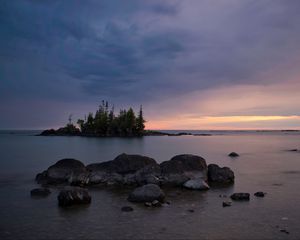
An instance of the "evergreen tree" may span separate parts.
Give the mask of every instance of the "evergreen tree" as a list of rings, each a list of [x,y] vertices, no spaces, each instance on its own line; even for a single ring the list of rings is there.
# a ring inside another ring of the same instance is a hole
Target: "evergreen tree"
[[[85,115],[85,120],[78,119],[77,123],[79,126],[83,134],[101,136],[142,136],[144,131],[145,126],[144,125],[145,121],[143,116],[142,105],[137,118],[132,108],[130,108],[127,110],[121,109],[117,117],[114,113],[114,105],[110,109],[109,105],[107,101],[102,101],[98,109],[95,114],[94,118],[93,113],[89,113],[87,117]]]
[[[143,113],[142,106],[141,104],[140,109],[137,119],[136,123],[137,133],[138,135],[142,135],[144,131],[145,126],[144,123],[146,122],[143,117]]]

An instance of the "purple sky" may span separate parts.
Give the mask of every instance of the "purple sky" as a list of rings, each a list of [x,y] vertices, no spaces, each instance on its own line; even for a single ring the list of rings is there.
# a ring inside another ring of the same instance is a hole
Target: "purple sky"
[[[147,128],[159,129],[300,129],[300,67],[300,0],[215,0],[166,0],[162,1],[154,0],[87,0],[83,1],[33,0],[1,0],[0,5],[0,129],[39,129],[64,125],[67,121],[69,113],[73,113],[74,119],[83,117],[85,113],[95,110],[102,99],[107,100],[115,105],[116,109],[132,106],[137,110],[142,103],[148,121]]]

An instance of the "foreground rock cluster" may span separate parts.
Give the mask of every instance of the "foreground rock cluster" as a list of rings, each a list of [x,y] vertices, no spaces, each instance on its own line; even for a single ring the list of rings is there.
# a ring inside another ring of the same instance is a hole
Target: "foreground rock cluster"
[[[129,155],[123,153],[113,160],[104,162],[91,164],[86,166],[80,161],[73,159],[62,159],[41,173],[37,174],[36,181],[44,186],[51,185],[67,185],[84,187],[93,185],[116,186],[137,186],[129,196],[128,200],[134,202],[139,202],[150,203],[154,206],[156,201],[160,203],[164,202],[165,195],[160,187],[167,186],[182,187],[194,190],[208,190],[210,184],[230,184],[234,182],[234,173],[229,167],[220,167],[214,163],[207,166],[205,159],[199,156],[189,154],[177,155],[170,159],[159,164],[153,159],[145,156],[137,155]],[[79,188],[74,188],[61,191],[58,197],[59,206],[68,206],[73,204],[90,203],[91,199],[86,190]]]
[[[137,155],[130,155],[123,153],[113,160],[99,163],[90,164],[86,166],[80,161],[73,159],[62,159],[41,173],[37,174],[36,180],[39,184],[48,185],[54,185],[63,184],[77,186],[102,185],[137,185],[154,184],[162,186],[166,185],[177,186],[181,186],[193,189],[208,189],[210,183],[214,183],[229,184],[234,182],[234,173],[230,168],[226,167],[222,168],[215,164],[210,164],[207,166],[205,159],[199,156],[187,154],[179,155],[175,156],[171,159],[158,164],[154,159],[145,156]]]

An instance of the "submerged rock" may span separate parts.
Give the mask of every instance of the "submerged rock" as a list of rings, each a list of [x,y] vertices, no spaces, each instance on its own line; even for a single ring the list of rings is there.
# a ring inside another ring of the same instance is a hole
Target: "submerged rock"
[[[37,188],[32,190],[31,190],[30,194],[32,195],[30,196],[37,197],[45,197],[49,195],[50,193],[51,195],[51,191],[49,189],[45,188]]]
[[[164,192],[160,189],[160,187],[154,184],[148,184],[134,189],[134,191],[129,194],[128,200],[132,202],[152,202],[155,200],[162,202],[164,201],[165,196]]]
[[[257,197],[264,197],[265,195],[265,193],[260,191],[261,192],[257,192],[253,194]]]
[[[232,200],[239,201],[249,201],[250,199],[250,194],[248,193],[235,193],[230,196]]]
[[[130,206],[125,206],[121,208],[121,211],[126,212],[132,212],[134,209]]]
[[[184,154],[182,155],[178,155],[174,157],[170,160],[164,162],[160,164],[163,181],[164,184],[168,184],[177,185],[181,186],[187,181],[191,179],[200,178],[207,181],[207,165],[205,159],[199,156],[188,154]]]
[[[287,151],[296,152],[299,150],[297,149],[291,149]]]
[[[59,206],[64,207],[81,204],[90,204],[91,202],[91,197],[89,194],[88,190],[81,188],[76,187],[72,188],[65,189],[59,192],[58,199]]]
[[[235,152],[230,152],[232,153],[228,154],[229,157],[234,157],[232,158],[236,157],[239,157],[239,154]]]
[[[230,168],[226,167],[221,168],[216,164],[209,164],[208,167],[208,180],[209,182],[222,183],[233,183],[234,181],[234,173]]]
[[[208,190],[209,188],[208,184],[203,180],[198,178],[199,179],[193,179],[189,180],[183,184],[184,187],[189,189],[198,190]]]
[[[230,207],[232,204],[232,202],[228,201],[223,201],[222,206],[225,207]]]

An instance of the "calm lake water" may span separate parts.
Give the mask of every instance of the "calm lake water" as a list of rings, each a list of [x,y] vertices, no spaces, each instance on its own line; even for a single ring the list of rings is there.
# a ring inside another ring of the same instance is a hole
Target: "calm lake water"
[[[43,137],[33,136],[35,132],[20,132],[0,131],[0,239],[300,239],[300,152],[289,152],[288,149],[300,148],[300,132],[214,132],[214,136],[190,136],[170,137],[166,136],[137,138],[95,138],[73,137]],[[110,160],[123,152],[131,154],[141,154],[149,156],[160,162],[167,160],[178,154],[189,153],[203,156],[208,163],[216,163],[222,166],[228,166],[234,170],[237,180],[231,188],[215,188],[205,192],[181,190],[176,191],[166,190],[167,198],[172,204],[166,207],[150,209],[140,205],[127,202],[128,189],[105,189],[91,188],[92,202],[89,207],[78,207],[66,210],[57,206],[57,189],[53,188],[50,196],[43,199],[34,199],[30,197],[30,190],[38,186],[34,181],[35,175],[62,158],[76,158],[86,164]],[[231,207],[223,208],[222,203],[225,199],[219,197],[220,193],[228,195],[239,191],[252,193],[250,202],[233,202]],[[127,213],[120,211],[121,206],[132,206],[135,211]],[[257,198],[252,194],[258,191],[268,192],[265,198]],[[231,159],[226,155],[233,151],[239,152],[240,158]],[[279,231],[284,228],[289,234]],[[188,212],[191,208],[195,212]]]

